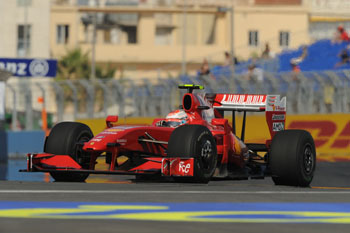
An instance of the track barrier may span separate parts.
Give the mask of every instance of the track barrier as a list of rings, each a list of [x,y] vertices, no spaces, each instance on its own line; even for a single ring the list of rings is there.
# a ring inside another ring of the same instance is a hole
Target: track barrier
[[[24,154],[30,153],[34,153],[43,152],[43,150],[45,139],[45,132],[40,130],[38,131],[0,131],[0,162],[6,162],[8,158],[14,158],[18,157],[25,158]]]

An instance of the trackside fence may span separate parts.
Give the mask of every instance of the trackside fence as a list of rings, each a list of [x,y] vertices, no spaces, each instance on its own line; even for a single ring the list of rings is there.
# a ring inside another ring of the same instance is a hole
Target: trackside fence
[[[73,121],[86,118],[104,118],[108,115],[118,115],[122,117],[153,117],[164,116],[170,111],[177,108],[181,103],[182,92],[176,87],[180,84],[187,83],[201,84],[205,86],[205,92],[218,93],[244,93],[267,94],[279,94],[287,97],[287,114],[346,113],[350,113],[350,71],[343,71],[313,72],[302,72],[298,74],[290,73],[269,73],[232,75],[232,73],[201,76],[181,76],[177,78],[159,78],[157,82],[146,79],[136,84],[132,79],[124,79],[118,80],[112,79],[91,81],[84,79],[77,81],[66,80],[62,81],[32,79],[9,81],[6,90],[6,115],[7,129],[15,131],[41,129],[43,114],[47,113],[49,126],[62,121]]]

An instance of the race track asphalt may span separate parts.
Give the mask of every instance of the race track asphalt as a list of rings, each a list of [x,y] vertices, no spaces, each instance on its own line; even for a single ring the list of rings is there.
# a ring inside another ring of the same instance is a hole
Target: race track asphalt
[[[315,177],[310,188],[304,188],[281,186],[275,186],[269,177],[262,180],[216,180],[206,184],[175,183],[163,182],[137,182],[130,176],[91,176],[86,183],[62,183],[38,181],[0,180],[0,233],[14,232],[39,233],[80,232],[84,233],[95,232],[138,232],[142,233],[153,232],[191,232],[195,233],[204,232],[294,232],[308,232],[313,233],[328,232],[349,232],[350,222],[350,162],[318,163]]]

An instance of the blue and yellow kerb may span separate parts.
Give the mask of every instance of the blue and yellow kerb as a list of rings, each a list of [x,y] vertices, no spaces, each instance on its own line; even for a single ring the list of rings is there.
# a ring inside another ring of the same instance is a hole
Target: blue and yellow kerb
[[[127,220],[157,221],[207,222],[258,223],[323,223],[350,224],[350,203],[111,203],[43,202],[0,202],[0,218],[30,218],[53,219],[104,219]]]

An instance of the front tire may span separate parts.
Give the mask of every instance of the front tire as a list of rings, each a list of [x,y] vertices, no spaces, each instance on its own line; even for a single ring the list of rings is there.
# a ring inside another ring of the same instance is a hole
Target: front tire
[[[269,156],[269,165],[273,180],[276,185],[283,185],[307,187],[309,186],[313,178],[316,165],[316,151],[313,139],[309,132],[302,130],[285,130],[277,133],[273,139]]]
[[[168,157],[194,158],[194,176],[190,181],[200,183],[208,183],[212,177],[215,171],[217,163],[217,152],[216,143],[211,133],[207,127],[200,125],[184,125],[180,126],[174,130],[170,137],[168,147]]]
[[[93,136],[93,134],[88,126],[84,124],[76,122],[62,122],[55,125],[52,129],[46,141],[44,148],[44,152],[53,154],[62,155],[68,155],[81,165],[83,169],[84,167],[86,170],[89,166],[90,159],[82,149],[82,146],[77,144],[86,142],[90,140]],[[54,179],[55,181],[66,182],[84,182],[90,174],[70,172],[50,172],[50,174]]]

